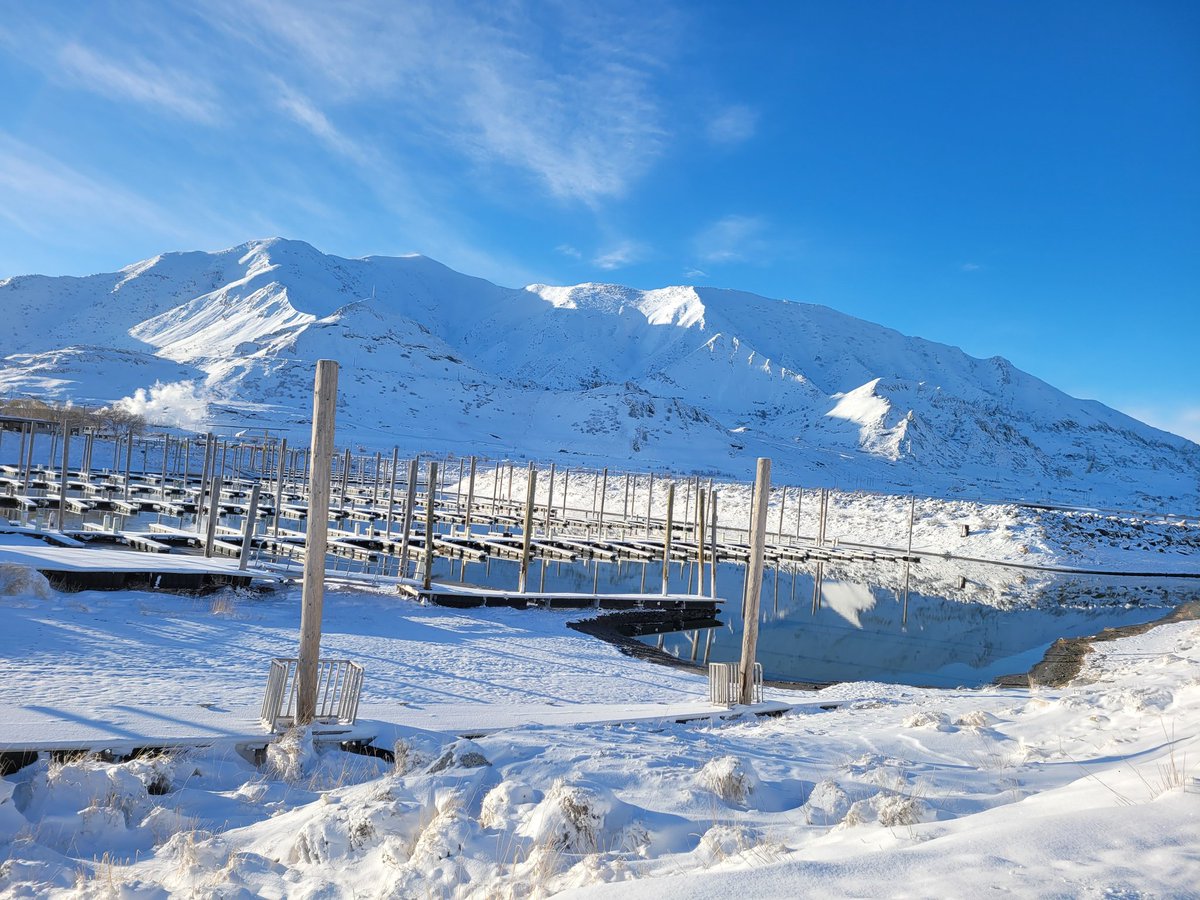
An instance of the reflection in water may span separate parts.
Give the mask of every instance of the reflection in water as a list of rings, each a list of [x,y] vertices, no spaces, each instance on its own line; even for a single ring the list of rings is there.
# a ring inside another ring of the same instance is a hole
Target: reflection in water
[[[1057,638],[1090,635],[1106,627],[1157,620],[1174,604],[1200,598],[1200,585],[1185,579],[1120,579],[1091,576],[1060,576],[1042,581],[1026,603],[996,605],[929,594],[918,586],[916,567],[910,574],[910,590],[899,590],[873,583],[859,570],[854,579],[826,577],[824,564],[805,570],[782,570],[775,578],[790,578],[811,592],[811,604],[795,601],[795,591],[780,592],[777,581],[762,599],[757,657],[769,679],[815,682],[869,680],[930,686],[972,686],[986,683],[1001,675],[1028,671]],[[741,651],[741,617],[731,608],[721,617],[728,623],[706,641],[704,661],[736,661]],[[662,644],[664,651],[681,658],[692,659],[690,638],[668,634]]]
[[[1057,638],[1092,634],[1106,627],[1144,622],[1161,617],[1173,605],[1200,597],[1200,583],[1186,579],[1124,579],[1089,576],[1034,575],[993,566],[953,566],[944,561],[915,563],[908,572],[900,565],[826,562],[809,566],[770,568],[764,579],[760,608],[758,656],[768,679],[818,682],[868,680],[931,686],[980,685],[1000,675],[1028,671]],[[726,599],[719,628],[645,636],[642,640],[684,660],[700,663],[736,660],[740,654],[743,565],[723,564],[718,567],[717,595]],[[644,584],[661,585],[661,562],[552,562],[539,563],[538,583],[550,591],[637,592]],[[496,559],[466,566],[466,580],[498,586],[516,586],[516,562]],[[670,591],[681,593],[699,584],[689,566],[675,563],[669,573]],[[448,575],[450,566],[439,561],[434,575]]]
[[[758,658],[768,679],[822,682],[865,679],[931,686],[979,685],[1000,675],[1027,671],[1057,638],[1093,634],[1104,628],[1159,619],[1173,605],[1200,598],[1200,581],[1176,578],[1110,578],[1095,576],[1064,576],[928,557],[913,565],[833,561],[769,569],[765,575],[760,602]],[[711,593],[726,600],[720,615],[722,627],[643,637],[678,658],[701,663],[736,660],[740,654],[742,598],[745,567],[723,562],[716,567]],[[631,593],[662,585],[661,561],[567,562],[534,560],[529,582],[541,591]],[[517,562],[488,558],[478,562],[437,559],[434,577],[516,589]],[[670,592],[691,593],[703,584],[693,563],[672,563],[668,575]],[[137,529],[164,518],[152,512],[118,521],[118,527]],[[83,517],[68,517],[68,526],[82,525]],[[240,518],[229,517],[224,523],[240,527]]]

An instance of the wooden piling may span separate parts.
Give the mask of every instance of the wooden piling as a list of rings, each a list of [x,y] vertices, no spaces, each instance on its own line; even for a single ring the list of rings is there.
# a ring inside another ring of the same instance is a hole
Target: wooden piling
[[[214,549],[216,530],[220,513],[220,499],[222,487],[222,476],[216,475],[211,479],[210,500],[207,515],[205,544],[204,549],[204,557],[212,557]]]
[[[312,480],[307,519],[302,598],[302,611],[297,679],[297,706],[296,725],[310,724],[315,716],[323,604],[331,473],[334,442],[338,373],[338,365],[335,360],[318,360],[315,374],[312,437]]]
[[[434,556],[436,489],[438,474],[438,465],[437,461],[430,461],[428,471],[426,505],[426,519],[424,540],[423,567],[423,588],[427,591],[431,589],[432,569]]]
[[[767,511],[769,500],[771,460],[767,458],[759,458],[757,462],[756,479],[752,503],[750,554],[747,569],[743,608],[743,641],[739,668],[740,690],[740,702],[746,706],[754,701],[754,679],[759,620],[759,605],[763,574]]]
[[[239,555],[239,570],[246,570],[250,551],[254,536],[260,492],[260,484],[256,481],[252,484],[243,531],[242,543]]]
[[[394,445],[391,463],[389,468],[387,502],[387,513],[385,523],[385,537],[390,541],[394,515],[395,490],[398,458],[398,447]]]
[[[518,593],[526,593],[533,522],[536,474],[532,461],[529,466],[523,527],[522,545],[518,585]]]
[[[339,508],[343,513],[346,509],[346,504],[348,483],[351,465],[351,451],[348,446],[344,453],[342,465],[340,488],[340,495]]]
[[[601,478],[600,501],[599,507],[598,522],[598,531],[597,535],[598,539],[603,539],[603,528],[605,512],[607,490],[608,468],[606,467],[602,469]]]
[[[471,456],[469,463],[468,484],[467,497],[464,518],[464,534],[469,536],[471,532],[475,490],[476,475],[477,467],[477,460],[475,456]]]
[[[668,588],[669,576],[671,547],[673,534],[672,525],[675,489],[675,483],[668,483],[666,503],[666,515],[663,542],[662,569],[662,593],[665,597],[669,592]]]
[[[402,520],[402,532],[399,577],[407,578],[408,565],[410,548],[410,538],[416,494],[419,469],[419,454],[410,461],[407,476],[405,505]]]
[[[274,508],[274,536],[278,538],[279,532],[283,498],[283,486],[287,445],[286,437],[281,440],[275,489]]]
[[[62,452],[60,476],[60,492],[58,522],[59,530],[65,530],[65,519],[67,508],[67,491],[69,456],[70,434],[70,427],[64,416],[63,427]]]

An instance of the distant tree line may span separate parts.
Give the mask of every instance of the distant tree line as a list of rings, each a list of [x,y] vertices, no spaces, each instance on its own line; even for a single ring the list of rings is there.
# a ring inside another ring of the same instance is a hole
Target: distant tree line
[[[11,399],[0,399],[0,415],[40,421],[57,426],[65,424],[73,431],[90,430],[98,434],[119,437],[143,434],[147,425],[145,417],[118,406],[98,407],[88,407],[65,403],[49,402],[31,398],[15,398]]]

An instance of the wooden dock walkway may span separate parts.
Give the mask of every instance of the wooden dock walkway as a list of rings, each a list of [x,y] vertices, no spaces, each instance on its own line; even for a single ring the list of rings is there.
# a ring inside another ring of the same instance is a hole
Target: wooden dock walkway
[[[480,563],[492,559],[517,560],[525,571],[530,561],[668,562],[692,567],[686,581],[702,586],[720,563],[744,563],[749,557],[749,535],[744,525],[718,518],[718,492],[698,477],[674,478],[662,475],[517,466],[507,461],[484,464],[473,458],[441,463],[435,482],[414,462],[350,454],[336,455],[328,515],[328,567],[379,575],[409,576],[438,559]],[[142,459],[162,458],[159,471],[131,468],[131,442],[125,441],[125,469],[67,468],[32,464],[30,448],[22,465],[0,464],[0,505],[41,529],[78,522],[68,533],[91,546],[107,542],[163,558],[202,548],[216,558],[242,556],[249,493],[257,484],[260,496],[247,554],[259,564],[304,561],[311,458],[303,448],[222,441],[211,437],[207,442],[161,438]],[[847,559],[897,565],[918,560],[910,551],[844,543],[826,536],[826,492],[810,492],[806,510],[819,509],[816,534],[801,535],[799,509],[805,495],[798,489],[781,487],[764,551],[766,565],[783,566]],[[668,520],[663,501],[677,490],[681,496]],[[209,540],[201,527],[210,515],[218,518]],[[192,452],[204,452],[204,465],[196,472]],[[494,590],[492,602],[519,602]],[[785,530],[785,511],[793,514]]]

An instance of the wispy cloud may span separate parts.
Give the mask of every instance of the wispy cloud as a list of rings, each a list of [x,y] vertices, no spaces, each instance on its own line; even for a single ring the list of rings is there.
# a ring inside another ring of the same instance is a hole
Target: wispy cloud
[[[307,98],[281,81],[275,79],[279,93],[278,105],[287,116],[306,129],[332,150],[361,166],[371,165],[368,155],[359,144],[344,134],[332,124],[324,112],[318,108]]]
[[[760,217],[734,214],[723,217],[699,232],[693,240],[693,249],[698,259],[706,263],[753,262],[762,262],[769,253],[770,245],[767,239],[767,223]]]
[[[661,152],[665,134],[653,81],[660,65],[650,47],[644,17],[579,8],[569,4],[531,9],[520,3],[505,4],[488,11],[428,0],[406,4],[403,16],[365,5],[257,0],[237,4],[238,37],[252,44],[271,68],[326,110],[343,104],[353,106],[369,95],[387,119],[403,121],[411,137],[433,139],[481,167],[508,166],[530,173],[555,197],[592,204],[623,194]],[[209,0],[227,16],[233,11],[227,0]]]
[[[593,260],[593,264],[604,270],[613,270],[633,264],[644,256],[644,247],[636,242],[625,240],[598,255]]]
[[[756,134],[759,117],[757,111],[747,106],[738,104],[725,107],[717,112],[707,123],[706,132],[709,139],[714,143],[724,145],[737,145],[750,139]]]
[[[75,86],[114,100],[151,106],[183,118],[213,125],[221,120],[220,107],[209,94],[210,89],[204,81],[190,76],[183,71],[155,64],[137,55],[126,56],[119,61],[102,56],[93,49],[72,41],[58,49],[56,72],[71,81]]]
[[[133,192],[84,173],[0,131],[0,216],[27,234],[48,237],[60,230],[73,230],[83,223],[132,223],[178,236],[178,231],[171,225],[172,217],[154,203]]]
[[[974,272],[979,271],[983,268],[980,264],[972,262],[964,262],[959,267],[961,272]]]
[[[575,247],[569,244],[564,243],[556,246],[555,251],[563,255],[575,259],[582,259],[582,253]]]
[[[687,281],[694,281],[708,277],[708,273],[698,268],[689,268],[684,271],[683,276]]]

